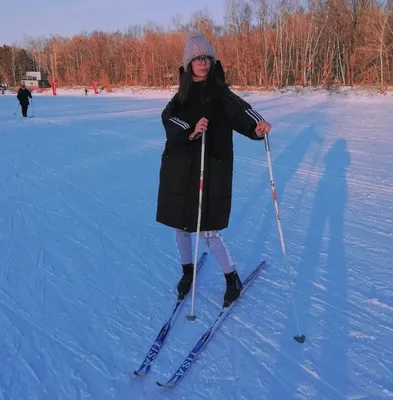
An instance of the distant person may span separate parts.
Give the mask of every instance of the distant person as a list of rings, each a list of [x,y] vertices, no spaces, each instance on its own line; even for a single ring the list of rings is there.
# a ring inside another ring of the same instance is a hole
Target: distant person
[[[26,88],[24,83],[23,82],[20,89],[19,89],[17,94],[17,98],[21,106],[22,113],[23,117],[27,117],[27,114],[29,103],[30,105],[29,98],[32,98],[32,95],[29,89]]]
[[[214,49],[200,32],[188,33],[184,51],[179,90],[167,105],[162,113],[162,122],[166,132],[166,142],[161,161],[157,211],[157,221],[174,229],[176,243],[183,272],[177,287],[179,298],[183,298],[190,290],[193,280],[193,269],[191,233],[197,232],[197,220],[199,205],[199,198],[202,144],[201,140],[202,132],[206,132],[205,166],[200,234],[221,266],[227,284],[224,300],[225,307],[237,299],[241,292],[242,284],[228,249],[219,231],[228,226],[231,208],[233,165],[233,130],[255,141],[262,140],[271,129],[271,125],[267,122],[246,102],[231,91],[226,83],[223,68],[216,58]]]
[[[88,91],[86,87],[84,90],[85,92],[85,96],[89,95],[88,94]]]

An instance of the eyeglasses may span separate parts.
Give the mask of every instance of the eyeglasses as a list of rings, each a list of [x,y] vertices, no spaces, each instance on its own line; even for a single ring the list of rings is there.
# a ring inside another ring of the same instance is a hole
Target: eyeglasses
[[[199,56],[195,58],[192,61],[199,64],[211,62],[212,61],[212,57],[210,56]]]

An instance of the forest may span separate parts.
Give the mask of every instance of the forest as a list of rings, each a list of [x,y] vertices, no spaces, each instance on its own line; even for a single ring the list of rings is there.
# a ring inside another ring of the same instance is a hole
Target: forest
[[[110,32],[98,31],[83,33],[70,37],[53,36],[27,39],[23,47],[3,45],[0,49],[0,80],[10,86],[17,84],[26,71],[39,70],[48,71],[50,81],[56,81],[59,86],[88,85],[94,80],[107,88],[123,85],[153,87],[164,87],[178,84],[178,70],[181,64],[185,35],[189,29],[199,29],[213,44],[226,72],[227,80],[230,84],[245,87],[276,88],[294,85],[332,87],[339,85],[360,86],[369,86],[384,90],[393,84],[393,0],[309,0],[306,6],[295,0],[279,0],[274,3],[264,0],[226,0],[224,21],[222,25],[216,24],[206,9],[197,11],[187,22],[181,15],[175,15],[169,27],[150,24],[143,26],[131,26],[125,31]]]

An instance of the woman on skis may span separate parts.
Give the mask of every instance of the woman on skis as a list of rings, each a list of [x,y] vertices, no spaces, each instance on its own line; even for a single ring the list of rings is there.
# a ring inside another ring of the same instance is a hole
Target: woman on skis
[[[27,117],[27,113],[30,102],[29,103],[29,98],[32,98],[32,95],[29,89],[26,88],[24,83],[22,83],[20,88],[18,91],[17,95],[17,99],[19,102],[21,107],[22,115],[23,117]]]
[[[166,142],[161,162],[156,221],[174,229],[175,240],[179,253],[183,274],[177,286],[179,298],[183,298],[190,290],[193,280],[193,268],[191,234],[197,231],[201,162],[201,136],[204,131],[206,136],[201,223],[200,221],[200,235],[221,266],[225,277],[227,286],[224,298],[224,306],[228,306],[240,296],[241,282],[234,263],[222,237],[220,231],[228,226],[231,208],[233,167],[233,130],[253,140],[262,140],[272,127],[250,105],[231,91],[225,83],[225,77],[221,64],[216,58],[214,48],[200,32],[192,32],[187,35],[182,65],[180,69],[180,83],[178,91],[167,105],[162,113],[162,122],[166,132]]]

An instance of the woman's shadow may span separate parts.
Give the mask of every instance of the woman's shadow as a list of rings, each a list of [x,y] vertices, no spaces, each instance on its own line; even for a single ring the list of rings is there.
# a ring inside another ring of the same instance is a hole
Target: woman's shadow
[[[296,324],[293,313],[287,320],[283,331],[281,351],[276,361],[277,373],[283,377],[291,375],[291,381],[298,387],[307,385],[318,398],[346,398],[348,391],[348,330],[347,265],[344,238],[344,221],[348,198],[347,181],[347,170],[351,161],[346,139],[338,139],[324,158],[325,169],[316,190],[300,264],[297,268],[298,278],[295,287],[295,300],[298,306],[301,330],[306,336],[306,343],[302,345],[288,339],[293,335]],[[288,394],[283,392],[283,387],[276,381],[268,398],[284,398]],[[318,378],[306,371],[314,370]],[[292,360],[288,366],[288,359]]]

